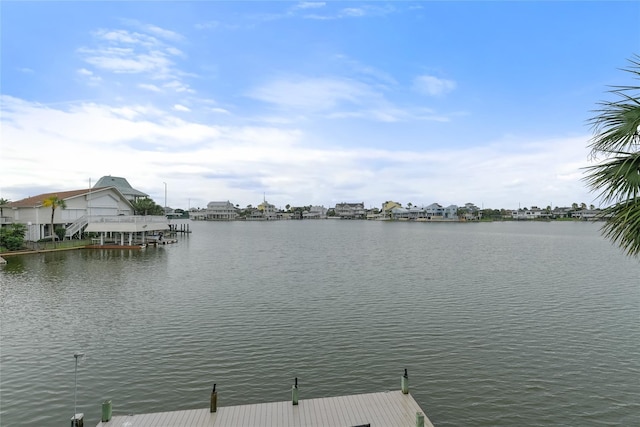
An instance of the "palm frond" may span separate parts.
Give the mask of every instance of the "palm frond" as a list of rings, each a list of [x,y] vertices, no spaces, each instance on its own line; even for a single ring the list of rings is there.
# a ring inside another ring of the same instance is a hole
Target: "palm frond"
[[[588,123],[592,126],[594,135],[589,146],[591,150],[590,157],[596,159],[601,156],[607,160],[586,168],[588,174],[584,179],[593,192],[597,192],[599,197],[605,204],[614,203],[601,212],[601,218],[606,221],[602,229],[603,235],[615,243],[631,256],[640,256],[640,86],[627,85],[613,87],[609,92],[617,97],[617,101],[607,101],[599,103],[599,108],[594,111],[595,115]],[[640,79],[640,55],[634,55],[625,71],[631,73],[633,79]]]
[[[617,202],[622,200],[633,199],[640,195],[640,152],[633,153],[617,152],[617,156],[603,163],[586,168],[590,173],[584,178],[588,186],[594,191],[599,192],[597,197],[607,204],[611,202]]]
[[[625,151],[638,144],[637,138],[640,125],[640,86],[626,85],[613,87],[609,92],[618,99],[614,101],[605,101],[598,103],[599,107],[592,111],[595,115],[587,122],[592,128],[594,135],[589,146],[591,150],[591,157],[595,159],[599,153],[606,156],[615,151]],[[634,59],[630,60],[631,66],[622,70],[631,73],[634,79],[640,79],[640,55],[635,55]]]
[[[602,229],[603,235],[616,244],[630,256],[636,256],[640,255],[640,198],[639,197],[621,202],[604,209],[602,213],[603,217],[606,218],[606,222]]]

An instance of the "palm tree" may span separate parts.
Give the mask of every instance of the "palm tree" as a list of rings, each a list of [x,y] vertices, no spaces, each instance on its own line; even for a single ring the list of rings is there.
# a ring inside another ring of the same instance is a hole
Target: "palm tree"
[[[604,236],[620,246],[630,256],[640,256],[640,86],[636,85],[626,86],[615,86],[608,92],[618,99],[614,101],[605,101],[597,104],[601,107],[593,112],[597,113],[589,122],[594,132],[590,145],[591,150],[590,157],[595,160],[601,159],[600,163],[586,168],[589,174],[584,178],[591,190],[598,193],[598,198],[611,205],[601,211],[606,222],[602,229]],[[640,55],[635,55],[629,60],[630,64],[624,71],[630,73],[633,79],[640,80]]]
[[[59,207],[63,209],[66,208],[66,204],[64,200],[59,198],[57,195],[53,195],[43,200],[43,207],[51,207],[51,221],[50,226],[51,239],[55,242],[54,222],[54,218],[55,210]]]

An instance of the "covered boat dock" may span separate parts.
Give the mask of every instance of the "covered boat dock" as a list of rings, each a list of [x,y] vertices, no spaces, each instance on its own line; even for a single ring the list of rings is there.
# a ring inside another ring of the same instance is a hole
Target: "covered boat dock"
[[[107,244],[123,246],[131,246],[145,244],[147,243],[149,234],[156,234],[170,230],[169,220],[164,216],[121,216],[92,216],[88,219],[88,223],[85,232],[90,233],[100,233],[93,246],[103,246]]]

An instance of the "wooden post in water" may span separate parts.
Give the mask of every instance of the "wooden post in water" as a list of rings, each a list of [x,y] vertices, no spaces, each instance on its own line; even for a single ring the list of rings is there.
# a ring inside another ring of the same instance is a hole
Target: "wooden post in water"
[[[407,369],[405,367],[404,374],[401,379],[401,389],[403,394],[408,394],[409,392],[409,385]]]
[[[217,399],[216,384],[213,384],[213,389],[211,393],[210,404],[210,413],[215,413],[217,410]]]
[[[294,405],[298,405],[298,379],[296,376],[294,385],[292,388],[292,404]]]
[[[112,400],[108,400],[102,403],[102,416],[101,418],[102,422],[109,422],[112,417]]]

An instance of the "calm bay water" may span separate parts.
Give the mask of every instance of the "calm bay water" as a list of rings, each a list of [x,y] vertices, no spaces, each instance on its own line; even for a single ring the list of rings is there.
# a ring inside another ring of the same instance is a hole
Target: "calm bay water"
[[[438,224],[349,221],[291,221],[260,223],[190,223],[193,234],[179,237],[179,244],[137,251],[81,250],[7,258],[9,263],[0,269],[0,425],[68,426],[74,409],[74,351],[88,354],[78,367],[78,412],[85,412],[85,426],[99,422],[101,401],[112,399],[115,414],[150,412],[207,407],[211,385],[216,382],[221,406],[288,400],[294,376],[299,378],[301,399],[398,389],[404,367],[409,370],[411,392],[436,426],[488,426],[593,425],[640,426],[640,262],[625,256],[600,236],[597,223],[522,223]]]

